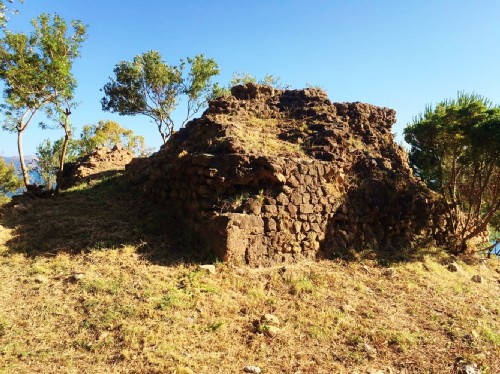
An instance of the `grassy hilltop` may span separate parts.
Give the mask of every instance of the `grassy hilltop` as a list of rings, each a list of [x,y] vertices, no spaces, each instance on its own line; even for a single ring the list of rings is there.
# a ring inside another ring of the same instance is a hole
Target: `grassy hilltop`
[[[27,200],[4,206],[0,216],[0,373],[239,373],[247,365],[259,366],[263,373],[446,373],[455,371],[467,364],[475,364],[485,373],[498,373],[500,352],[500,265],[498,260],[458,262],[460,271],[450,272],[446,265],[451,260],[438,251],[422,251],[416,259],[395,259],[367,254],[357,261],[327,260],[259,269],[230,267],[217,261],[215,274],[198,267],[213,260],[182,252],[175,239],[159,235],[165,218],[161,209],[133,195],[118,176],[75,187],[54,198]],[[268,312],[279,318],[279,330],[275,331],[257,321]],[[481,275],[481,284],[471,280],[474,275]]]

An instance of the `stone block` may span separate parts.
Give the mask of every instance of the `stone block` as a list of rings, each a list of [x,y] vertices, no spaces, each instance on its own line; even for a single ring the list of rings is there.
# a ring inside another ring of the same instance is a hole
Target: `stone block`
[[[286,194],[284,193],[280,193],[276,198],[277,203],[280,205],[287,205],[289,202],[289,200]]]
[[[314,213],[314,206],[310,204],[301,204],[300,207],[300,213],[305,214],[310,214]]]
[[[295,205],[291,203],[290,202],[287,206],[287,211],[292,215],[296,215],[298,210],[296,205]]]
[[[300,184],[296,177],[293,175],[289,177],[286,183],[290,186],[296,188],[300,186]]]
[[[263,208],[263,212],[268,213],[275,214],[277,213],[277,209],[276,205],[264,205]]]
[[[266,218],[264,219],[265,225],[265,230],[269,232],[273,232],[277,230],[277,225],[276,221],[272,218]]]

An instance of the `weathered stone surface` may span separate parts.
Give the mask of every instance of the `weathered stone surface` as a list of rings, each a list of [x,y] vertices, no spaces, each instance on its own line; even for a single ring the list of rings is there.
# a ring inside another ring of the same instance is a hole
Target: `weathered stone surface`
[[[199,268],[208,272],[209,273],[214,274],[216,273],[216,269],[215,265],[209,264],[205,264],[207,265],[199,265]]]
[[[470,279],[474,282],[477,283],[482,283],[484,282],[484,278],[481,275],[477,274],[475,275]]]
[[[183,233],[200,250],[209,252],[224,260],[257,266],[315,257],[320,251],[324,255],[336,255],[369,248],[397,251],[401,248],[414,248],[420,237],[438,243],[446,243],[447,232],[442,213],[444,206],[438,196],[426,188],[422,182],[413,176],[404,150],[393,141],[391,127],[395,121],[395,111],[362,103],[332,103],[324,92],[316,89],[294,90],[281,90],[254,84],[232,88],[232,95],[211,101],[203,116],[190,122],[173,136],[161,150],[146,160],[134,159],[127,167],[127,179],[142,190],[165,204],[177,226],[174,231]]]
[[[300,213],[305,214],[309,214],[314,212],[314,206],[311,204],[301,204],[299,209]]]
[[[78,159],[75,163],[65,163],[63,171],[63,176],[60,188],[66,189],[83,182],[102,177],[104,173],[119,170],[124,170],[127,164],[131,162],[135,155],[130,151],[120,146],[116,146],[111,149],[104,147],[97,148],[91,153]]]
[[[450,263],[447,267],[447,269],[451,272],[458,272],[460,270],[460,266],[457,263],[453,262],[454,263]]]
[[[243,367],[243,371],[246,373],[256,374],[260,374],[262,372],[260,367],[251,365],[250,365]]]

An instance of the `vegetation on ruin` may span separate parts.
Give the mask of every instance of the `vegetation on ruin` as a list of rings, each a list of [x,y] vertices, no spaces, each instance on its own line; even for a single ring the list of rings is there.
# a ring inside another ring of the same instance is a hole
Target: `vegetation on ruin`
[[[447,217],[449,229],[457,239],[456,250],[462,252],[470,250],[468,242],[486,230],[490,229],[494,241],[499,240],[500,204],[500,106],[495,106],[487,99],[475,94],[459,93],[456,99],[444,100],[434,107],[430,106],[405,129],[405,139],[411,146],[409,153],[411,162],[419,176],[433,189],[440,193],[447,205]]]
[[[132,130],[124,128],[115,121],[107,120],[102,120],[95,124],[90,124],[84,126],[79,138],[70,138],[68,144],[65,159],[66,162],[74,162],[80,157],[86,156],[99,147],[103,147],[112,148],[116,146],[121,147],[130,151],[138,157],[145,157],[150,151],[145,145],[143,137],[135,134]],[[64,139],[59,139],[53,142],[46,138],[36,149],[36,154],[37,162],[31,169],[36,172],[40,178],[40,182],[47,189],[51,189],[56,183],[56,178],[60,169],[60,163]]]

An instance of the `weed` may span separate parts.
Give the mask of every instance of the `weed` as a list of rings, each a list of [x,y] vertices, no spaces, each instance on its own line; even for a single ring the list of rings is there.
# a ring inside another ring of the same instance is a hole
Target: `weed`
[[[113,295],[118,293],[121,291],[122,283],[121,279],[117,278],[108,279],[104,279],[87,279],[82,282],[82,288],[87,292],[95,295],[100,294],[108,294]]]
[[[421,334],[417,332],[412,332],[405,330],[401,330],[403,331],[391,332],[388,341],[388,343],[396,346],[403,352],[409,351],[408,350],[417,344],[421,338]]]
[[[312,293],[314,289],[314,285],[312,281],[307,276],[304,276],[296,278],[291,278],[289,281],[291,285],[290,292],[294,295],[299,295],[305,293]]]
[[[264,191],[265,190],[261,189],[256,197],[257,202],[262,205],[264,204],[266,198],[264,192]]]
[[[500,347],[500,334],[499,332],[494,330],[484,322],[481,322],[479,325],[480,333],[483,338],[484,339],[489,342],[497,346],[498,347]]]
[[[213,332],[214,332],[220,329],[225,325],[225,321],[221,320],[218,320],[211,323],[207,326],[207,330]]]

